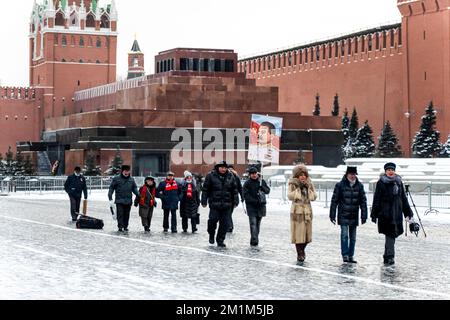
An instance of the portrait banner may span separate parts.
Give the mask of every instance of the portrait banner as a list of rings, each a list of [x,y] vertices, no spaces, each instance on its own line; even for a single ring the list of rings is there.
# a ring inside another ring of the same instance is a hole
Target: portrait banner
[[[248,158],[249,161],[258,161],[264,164],[279,164],[280,145],[283,122],[282,118],[273,117],[262,115],[252,114],[252,121],[250,131],[250,140]]]

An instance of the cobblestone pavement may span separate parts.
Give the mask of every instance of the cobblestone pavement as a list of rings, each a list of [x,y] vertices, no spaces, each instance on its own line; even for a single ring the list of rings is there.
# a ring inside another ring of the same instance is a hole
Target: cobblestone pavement
[[[163,234],[162,229],[162,214],[160,208],[155,211],[151,234],[144,234],[136,208],[133,207],[129,234],[125,236],[117,233],[106,202],[89,202],[90,215],[103,219],[106,227],[101,231],[79,231],[70,221],[68,201],[54,200],[26,200],[0,197],[0,225],[2,229],[0,236],[0,299],[224,299],[228,300],[277,299],[299,300],[310,299],[450,299],[450,224],[429,223],[425,226],[429,237],[401,236],[396,243],[396,266],[386,267],[382,264],[384,237],[378,234],[375,224],[370,223],[358,228],[356,255],[357,265],[342,264],[340,253],[339,230],[328,221],[326,210],[316,204],[313,231],[313,242],[307,249],[307,260],[303,267],[296,264],[295,248],[290,242],[288,205],[271,206],[268,217],[263,218],[259,249],[251,248],[248,221],[241,207],[234,212],[235,232],[227,236],[225,250],[209,245],[206,231],[207,211],[202,209],[199,234]],[[177,230],[181,231],[181,219]]]

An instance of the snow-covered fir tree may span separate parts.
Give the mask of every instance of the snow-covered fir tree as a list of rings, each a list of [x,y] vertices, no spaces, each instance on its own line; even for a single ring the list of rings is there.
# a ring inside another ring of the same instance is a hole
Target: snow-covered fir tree
[[[357,113],[356,108],[354,108],[352,114],[352,115],[349,126],[349,137],[352,139],[356,138],[359,126],[359,122]]]
[[[348,116],[348,110],[346,109],[345,108],[344,113],[342,119],[342,121],[341,130],[344,136],[344,146],[346,145],[349,137],[349,128],[350,120]]]
[[[14,159],[14,155],[11,149],[11,147],[9,147],[8,151],[5,155],[5,157],[3,161],[4,167],[3,172],[4,176],[14,176],[14,175],[17,170],[16,166],[16,162]]]
[[[430,158],[436,156],[440,152],[442,147],[439,141],[440,139],[440,132],[436,130],[436,112],[433,105],[432,101],[426,108],[425,114],[422,118],[422,121],[419,132],[418,131],[416,135],[412,144],[413,153],[416,157],[423,158]]]
[[[316,96],[316,102],[313,114],[315,116],[320,116],[320,97],[318,93]]]
[[[21,152],[19,150],[16,154],[15,165],[15,170],[14,175],[17,176],[24,176],[25,174],[25,163],[24,158]]]
[[[342,146],[342,155],[344,160],[348,159],[353,158],[355,153],[355,149],[353,145],[353,141],[352,139],[348,139],[347,143]]]
[[[31,176],[35,175],[35,169],[30,155],[28,155],[25,157],[24,168],[24,172],[25,176]]]
[[[379,137],[378,138],[379,142],[377,150],[377,157],[384,158],[394,158],[402,156],[401,148],[398,144],[398,139],[395,134],[389,121],[387,121],[384,126]]]
[[[375,152],[375,145],[373,137],[373,131],[369,125],[368,121],[365,121],[364,125],[358,130],[357,135],[353,143],[354,152],[353,157],[358,158],[370,158],[374,156]]]
[[[339,97],[337,93],[334,98],[333,107],[332,106],[332,111],[331,115],[336,117],[339,116],[339,107],[340,109],[339,102]]]
[[[440,153],[440,157],[446,158],[450,158],[450,135],[449,135],[447,140],[446,143],[443,144],[442,149]]]
[[[120,148],[118,145],[117,147],[115,156],[106,172],[105,173],[109,176],[114,176],[120,173],[122,164],[123,164],[123,160],[121,156]]]
[[[0,176],[3,176],[4,174],[4,168],[3,157],[1,153],[0,154]]]
[[[86,158],[86,162],[83,169],[83,175],[86,176],[100,176],[101,174],[101,167],[97,165],[97,156],[95,152],[96,151],[89,151]]]

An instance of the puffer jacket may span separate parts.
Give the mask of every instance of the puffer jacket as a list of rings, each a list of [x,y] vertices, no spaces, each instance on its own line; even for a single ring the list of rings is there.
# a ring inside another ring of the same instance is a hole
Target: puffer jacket
[[[334,221],[336,220],[336,208],[337,212],[338,224],[346,226],[359,226],[359,209],[361,209],[361,220],[367,220],[367,199],[365,194],[364,187],[357,178],[355,185],[352,187],[346,176],[340,182],[336,184],[331,202],[330,211],[330,219]]]
[[[222,211],[223,210],[230,210],[239,204],[238,189],[236,183],[235,178],[233,174],[229,172],[223,175],[219,174],[217,169],[212,171],[208,174],[202,187],[202,198],[201,202],[204,207],[209,203],[210,209]]]

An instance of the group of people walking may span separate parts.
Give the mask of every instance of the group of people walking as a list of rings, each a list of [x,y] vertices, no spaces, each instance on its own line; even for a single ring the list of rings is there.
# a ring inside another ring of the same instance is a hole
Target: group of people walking
[[[132,195],[135,195],[134,205],[139,208],[139,212],[145,232],[150,232],[153,212],[157,205],[156,197],[161,199],[164,214],[163,225],[164,232],[177,233],[177,211],[180,210],[183,233],[187,232],[190,224],[192,233],[197,233],[200,222],[199,206],[210,208],[207,228],[210,244],[215,244],[219,247],[226,247],[225,241],[227,233],[233,231],[232,213],[241,200],[249,220],[251,238],[250,246],[259,246],[259,236],[262,218],[266,216],[266,196],[272,191],[262,177],[257,167],[250,167],[248,171],[249,178],[242,187],[241,181],[234,168],[224,161],[215,165],[214,169],[207,175],[202,186],[198,185],[192,174],[186,170],[184,174],[184,179],[180,184],[175,180],[173,172],[168,172],[166,179],[157,186],[155,177],[147,177],[143,185],[138,189],[135,181],[130,175],[130,166],[122,166],[121,174],[113,178],[108,195],[111,207],[117,209],[118,232],[127,232],[132,204]],[[385,235],[384,263],[390,265],[395,264],[395,239],[403,233],[403,216],[409,220],[413,219],[413,213],[408,202],[401,177],[396,174],[396,165],[388,162],[384,167],[384,172],[377,183],[370,217],[372,222],[378,224],[378,232]],[[358,263],[354,258],[358,223],[365,224],[368,218],[367,200],[363,184],[358,179],[357,167],[348,167],[343,179],[336,184],[331,202],[329,218],[332,223],[341,226],[341,252],[344,263]],[[312,242],[313,212],[311,203],[317,199],[317,194],[313,183],[309,176],[307,166],[299,165],[294,168],[292,177],[288,183],[287,195],[292,204],[290,213],[291,231],[291,241],[296,247],[298,263],[303,263],[306,258],[305,248]],[[82,196],[87,199],[86,181],[81,174],[81,169],[76,167],[73,175],[66,180],[65,189],[70,198],[72,220],[76,222]]]

